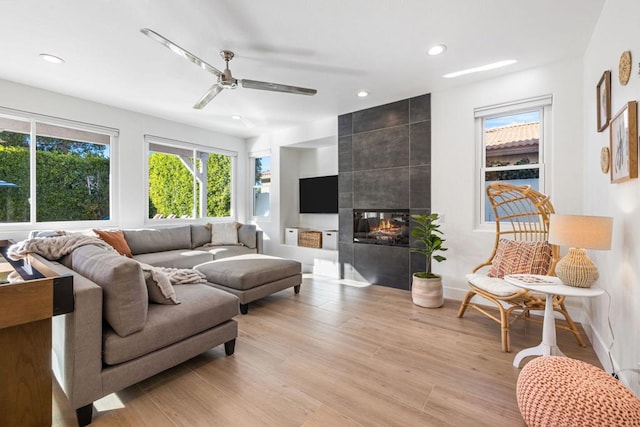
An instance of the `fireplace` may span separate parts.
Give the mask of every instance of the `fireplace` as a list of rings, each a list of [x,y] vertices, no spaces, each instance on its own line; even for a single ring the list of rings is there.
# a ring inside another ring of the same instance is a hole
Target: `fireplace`
[[[409,237],[410,219],[409,210],[396,209],[392,210],[354,210],[353,243],[370,244],[390,246],[409,246]]]

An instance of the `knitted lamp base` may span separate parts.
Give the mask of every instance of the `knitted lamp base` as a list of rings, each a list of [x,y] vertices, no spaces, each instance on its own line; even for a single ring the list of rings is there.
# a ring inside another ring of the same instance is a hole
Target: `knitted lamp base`
[[[599,276],[597,268],[593,262],[588,257],[585,249],[577,248],[570,248],[568,254],[559,261],[555,270],[557,277],[561,279],[563,283],[570,286],[586,288],[591,287]]]

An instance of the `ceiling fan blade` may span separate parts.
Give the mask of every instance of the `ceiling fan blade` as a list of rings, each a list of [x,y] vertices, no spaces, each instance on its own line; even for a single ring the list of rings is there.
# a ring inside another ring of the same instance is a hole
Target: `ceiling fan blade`
[[[259,81],[243,79],[244,80],[239,80],[244,88],[281,92],[312,96],[316,94],[317,90],[313,89],[294,86]]]
[[[193,63],[205,70],[217,76],[221,76],[222,72],[185,49],[172,42],[163,36],[148,28],[141,28],[141,32],[157,42],[163,45],[173,52]]]
[[[222,87],[216,83],[199,99],[193,107],[195,109],[201,109],[205,107],[216,95],[222,91]]]

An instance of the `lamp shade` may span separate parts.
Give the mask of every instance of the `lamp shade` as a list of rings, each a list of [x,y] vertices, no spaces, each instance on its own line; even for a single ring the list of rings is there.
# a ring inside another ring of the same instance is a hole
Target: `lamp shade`
[[[565,215],[551,214],[550,218],[549,233],[549,243],[557,245],[588,249],[607,250],[611,249],[611,242],[613,218],[609,217],[572,215]]]

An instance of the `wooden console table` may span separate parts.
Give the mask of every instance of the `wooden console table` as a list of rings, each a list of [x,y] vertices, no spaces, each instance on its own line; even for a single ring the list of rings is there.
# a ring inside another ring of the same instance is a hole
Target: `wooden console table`
[[[51,319],[53,315],[73,311],[73,287],[72,276],[45,277],[26,263],[10,261],[5,257],[6,249],[13,242],[0,240],[0,322],[0,401],[0,425],[13,426],[51,426],[52,420]],[[20,276],[19,282],[11,283],[8,278],[10,274],[14,276]]]

